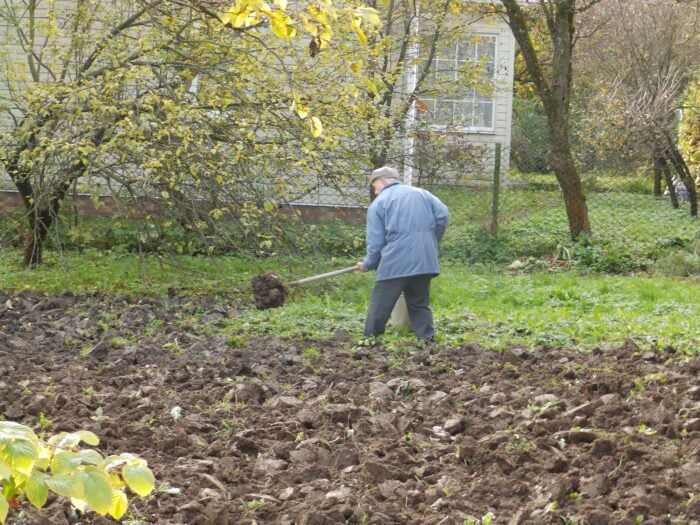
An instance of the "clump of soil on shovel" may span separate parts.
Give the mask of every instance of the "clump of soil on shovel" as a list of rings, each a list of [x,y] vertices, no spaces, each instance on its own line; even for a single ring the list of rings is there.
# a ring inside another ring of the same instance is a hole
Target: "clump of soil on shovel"
[[[255,304],[258,309],[265,309],[278,307],[283,305],[285,298],[288,293],[287,289],[284,287],[280,278],[276,273],[269,272],[255,277],[251,280],[252,288],[255,300]]]

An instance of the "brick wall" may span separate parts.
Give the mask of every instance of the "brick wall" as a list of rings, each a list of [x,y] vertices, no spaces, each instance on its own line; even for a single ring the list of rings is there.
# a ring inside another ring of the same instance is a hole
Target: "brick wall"
[[[65,210],[72,210],[76,206],[80,216],[95,217],[123,217],[129,214],[128,210],[120,206],[113,198],[105,196],[98,198],[97,206],[90,195],[78,195],[75,200],[71,197],[66,199],[61,208]],[[303,205],[292,207],[298,211],[305,222],[315,223],[332,219],[339,219],[352,224],[364,224],[367,211],[363,208]],[[22,200],[18,192],[7,190],[0,190],[0,213],[7,211],[24,207]],[[157,211],[158,204],[154,201],[144,202],[142,209],[152,212]]]

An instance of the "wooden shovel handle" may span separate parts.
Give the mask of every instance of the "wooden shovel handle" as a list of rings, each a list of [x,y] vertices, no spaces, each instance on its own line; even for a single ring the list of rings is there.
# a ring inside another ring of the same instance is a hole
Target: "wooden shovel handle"
[[[289,283],[289,286],[296,286],[318,281],[322,280],[339,275],[352,272],[357,270],[360,268],[356,265],[353,266],[336,270],[329,272],[309,277],[297,280]]]

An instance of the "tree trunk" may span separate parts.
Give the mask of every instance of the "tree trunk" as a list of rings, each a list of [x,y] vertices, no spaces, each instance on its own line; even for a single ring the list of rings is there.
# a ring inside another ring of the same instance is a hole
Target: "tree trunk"
[[[693,217],[698,217],[697,193],[694,180],[686,162],[675,143],[669,139],[667,148],[666,149],[666,154],[670,162],[674,167],[680,178],[686,187],[690,204],[690,215]]]
[[[583,234],[590,235],[591,231],[586,201],[578,171],[571,152],[570,143],[569,111],[572,80],[572,59],[576,0],[560,0],[556,2],[540,4],[546,15],[548,30],[552,39],[553,47],[551,66],[551,77],[545,76],[537,50],[533,44],[529,30],[526,16],[517,0],[502,0],[510,26],[521,50],[526,66],[546,111],[551,144],[551,160],[553,169],[563,192],[571,237],[575,241]]]
[[[70,186],[72,179],[68,178],[56,186],[52,195],[47,200],[39,195],[35,195],[34,188],[31,182],[30,175],[20,168],[16,160],[7,164],[8,171],[23,200],[25,206],[27,219],[29,228],[28,237],[25,243],[23,258],[24,265],[29,267],[41,265],[43,258],[43,245],[49,230],[54,223],[60,209],[61,204]]]
[[[576,166],[568,144],[568,135],[567,126],[563,124],[559,127],[551,128],[551,139],[552,143],[551,164],[563,193],[569,226],[570,235],[573,240],[577,240],[583,234],[590,235],[591,231],[586,200]]]
[[[659,156],[659,161],[669,193],[670,198],[672,207],[676,209],[679,208],[679,204],[673,181],[671,172],[665,157]]]
[[[43,247],[46,236],[54,220],[54,216],[48,208],[40,210],[34,210],[30,211],[29,219],[30,227],[25,245],[23,259],[24,265],[28,267],[39,266],[43,261]]]
[[[656,198],[661,196],[661,182],[663,174],[663,159],[658,151],[654,151],[652,156],[654,176],[653,179],[653,194]]]

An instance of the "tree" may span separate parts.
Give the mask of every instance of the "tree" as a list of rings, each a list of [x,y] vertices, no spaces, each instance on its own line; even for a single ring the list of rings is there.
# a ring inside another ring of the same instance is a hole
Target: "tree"
[[[591,100],[590,106],[601,108],[593,113],[603,128],[613,131],[618,138],[613,142],[618,149],[638,153],[651,160],[654,167],[654,195],[661,195],[661,178],[664,177],[674,206],[678,207],[672,176],[674,170],[687,189],[693,215],[697,216],[697,196],[689,167],[679,147],[677,132],[678,123],[677,114],[682,107],[685,94],[694,73],[693,65],[700,50],[700,41],[697,37],[698,5],[642,0],[633,3],[620,0],[609,0],[589,12],[582,22],[591,35],[579,48],[582,54],[581,69],[589,80],[598,86],[598,95]]]
[[[566,208],[571,238],[575,240],[583,234],[590,235],[591,229],[586,201],[577,167],[571,150],[570,123],[570,107],[573,76],[573,53],[576,30],[575,21],[577,14],[597,4],[600,0],[538,0],[530,9],[539,9],[546,22],[552,50],[551,65],[546,69],[541,54],[537,51],[532,38],[527,12],[517,0],[502,0],[504,15],[516,38],[530,77],[541,100],[546,114],[551,146],[551,165],[562,191]]]
[[[342,26],[363,41],[378,22],[374,10],[351,5],[340,9],[327,0],[319,5],[295,6],[293,13],[286,10],[286,1],[276,0],[274,8],[259,0],[239,0],[232,8],[224,3],[170,0],[104,3],[81,0],[59,4],[30,0],[0,7],[0,15],[14,33],[8,35],[21,52],[4,54],[7,88],[1,101],[5,128],[0,141],[0,161],[24,199],[28,229],[23,261],[28,265],[40,264],[45,237],[55,222],[70,186],[78,182],[96,194],[106,186],[130,199],[134,207],[144,210],[144,197],[154,204],[151,211],[168,211],[186,224],[212,223],[224,214],[236,219],[241,235],[255,235],[261,217],[275,208],[280,199],[298,192],[309,165],[333,144],[334,136],[322,133],[322,122],[301,99],[302,90],[289,66],[289,58],[302,50],[292,40],[304,33],[311,41],[307,53],[316,54],[328,47],[335,26]],[[351,75],[349,64],[342,67]]]
[[[413,162],[401,141],[416,132],[408,124],[415,102],[424,97],[434,97],[438,92],[445,95],[452,90],[477,87],[484,92],[494,89],[490,80],[484,80],[485,66],[477,60],[462,69],[449,82],[442,79],[436,83],[434,72],[435,58],[444,50],[478,37],[468,27],[480,12],[470,5],[461,5],[451,0],[373,0],[369,5],[377,10],[382,22],[381,29],[368,39],[367,46],[361,49],[356,45],[346,46],[347,40],[340,39],[321,59],[327,64],[317,68],[330,69],[328,62],[362,65],[363,76],[352,79],[357,97],[353,102],[353,110],[338,105],[336,95],[322,97],[327,103],[322,111],[335,111],[334,117],[324,120],[339,122],[344,129],[344,140],[338,146],[344,157],[353,157],[370,169],[389,163],[408,165]],[[328,86],[328,92],[334,93],[333,86]]]

